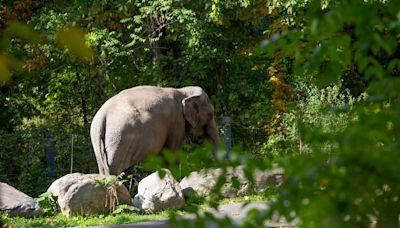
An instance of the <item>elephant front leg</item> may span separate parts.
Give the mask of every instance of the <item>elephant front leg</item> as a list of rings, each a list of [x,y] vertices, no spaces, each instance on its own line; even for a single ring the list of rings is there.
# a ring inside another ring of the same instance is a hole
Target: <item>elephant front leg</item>
[[[165,148],[160,154],[161,157],[163,162],[162,167],[169,168],[178,168],[180,171],[181,164],[179,158],[176,157],[172,163],[170,161],[166,156],[171,156],[166,154],[172,152],[172,156],[176,156],[177,156],[175,152],[179,151],[181,148],[184,137],[184,135],[182,134],[178,134],[178,132],[174,132],[176,133],[171,135],[167,138]]]
[[[184,137],[184,131],[182,130],[173,130],[175,131],[171,131],[166,140],[165,147],[173,151],[177,151],[181,148]]]

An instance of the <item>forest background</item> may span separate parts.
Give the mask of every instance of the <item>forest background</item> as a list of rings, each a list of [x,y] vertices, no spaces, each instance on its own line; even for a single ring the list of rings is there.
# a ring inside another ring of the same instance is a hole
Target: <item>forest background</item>
[[[231,0],[225,1],[213,0],[187,1],[183,0],[125,1],[120,0],[78,1],[35,1],[31,0],[11,1],[3,0],[0,6],[0,157],[0,181],[8,183],[33,196],[43,193],[54,179],[70,172],[96,173],[97,169],[88,131],[93,115],[105,101],[123,89],[144,84],[173,87],[200,85],[208,93],[215,107],[217,121],[221,127],[222,139],[226,134],[223,117],[230,116],[234,145],[239,147],[232,159],[246,164],[252,169],[269,166],[273,163],[285,168],[287,179],[273,208],[288,218],[300,217],[305,224],[362,225],[369,224],[372,218],[385,225],[398,225],[399,205],[399,180],[398,169],[400,150],[399,57],[400,5],[393,1],[337,1]],[[145,171],[130,170],[138,175]],[[71,169],[71,151],[73,151],[73,165]]]

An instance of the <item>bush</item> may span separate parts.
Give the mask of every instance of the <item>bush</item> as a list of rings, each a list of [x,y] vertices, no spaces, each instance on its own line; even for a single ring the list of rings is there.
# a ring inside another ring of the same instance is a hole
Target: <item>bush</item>
[[[350,112],[354,104],[366,98],[364,94],[357,98],[352,97],[347,89],[342,89],[341,84],[330,86],[320,89],[316,86],[302,81],[297,81],[294,86],[293,93],[296,97],[294,98],[295,104],[290,110],[282,114],[282,119],[277,131],[269,136],[267,141],[263,146],[263,153],[271,153],[275,155],[281,155],[289,151],[292,152],[305,153],[312,152],[312,147],[303,140],[305,136],[301,134],[303,128],[312,129],[319,129],[323,133],[329,133],[336,134],[342,132],[354,116],[351,115]],[[328,147],[333,145],[324,145]]]
[[[44,211],[44,215],[48,216],[57,214],[59,212],[58,207],[58,205],[51,192],[46,192],[41,194],[40,194],[38,198],[35,199],[43,210]]]

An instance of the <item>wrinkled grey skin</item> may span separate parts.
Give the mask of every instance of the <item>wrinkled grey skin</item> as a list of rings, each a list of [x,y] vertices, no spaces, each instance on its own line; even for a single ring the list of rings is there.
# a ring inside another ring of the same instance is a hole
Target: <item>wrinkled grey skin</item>
[[[106,101],[93,118],[90,134],[100,174],[118,174],[135,164],[145,161],[151,153],[160,153],[164,147],[175,151],[180,148],[185,136],[192,142],[197,142],[204,138],[209,138],[212,143],[214,155],[218,141],[218,129],[214,120],[214,109],[206,93],[199,87],[186,87],[178,89],[149,86],[138,86],[123,91]]]

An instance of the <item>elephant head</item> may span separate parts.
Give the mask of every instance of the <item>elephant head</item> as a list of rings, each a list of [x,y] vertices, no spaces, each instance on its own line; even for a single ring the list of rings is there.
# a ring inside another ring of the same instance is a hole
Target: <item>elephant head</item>
[[[213,147],[213,153],[215,158],[215,153],[219,139],[219,135],[217,126],[214,120],[214,108],[209,99],[208,95],[199,87],[186,87],[187,93],[188,96],[182,100],[183,114],[186,121],[186,136],[190,142],[198,144],[203,142],[202,141],[206,138],[210,139]]]

